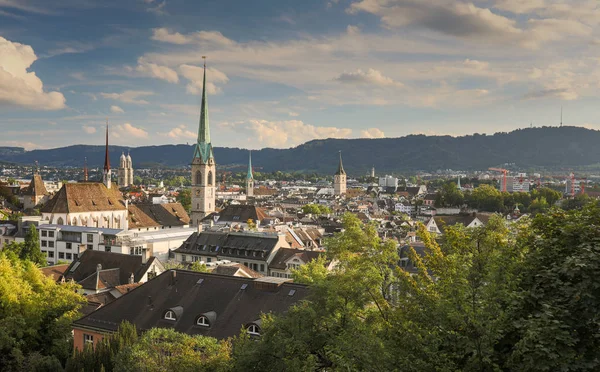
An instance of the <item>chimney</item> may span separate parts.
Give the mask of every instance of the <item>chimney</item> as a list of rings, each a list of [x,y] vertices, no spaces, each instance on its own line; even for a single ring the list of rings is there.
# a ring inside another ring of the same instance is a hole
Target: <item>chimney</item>
[[[99,262],[99,264],[97,264],[96,271],[98,272],[102,270],[102,266]]]
[[[171,273],[171,284],[172,286],[176,284],[176,278],[177,274],[176,270],[172,270]]]
[[[148,250],[147,249],[143,249],[142,252],[142,256],[141,254],[142,260],[142,264],[146,264],[147,262],[148,256],[147,258],[148,254]]]
[[[134,284],[134,275],[132,272],[131,275],[130,275],[128,283],[130,284]]]
[[[197,227],[197,231],[199,235],[203,230],[203,224],[200,222]]]

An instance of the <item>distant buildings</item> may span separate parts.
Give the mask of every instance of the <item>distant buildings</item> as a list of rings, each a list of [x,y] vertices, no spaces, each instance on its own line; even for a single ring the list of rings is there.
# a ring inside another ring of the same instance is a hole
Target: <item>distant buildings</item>
[[[391,175],[387,175],[384,177],[380,177],[379,180],[379,186],[382,187],[392,187],[397,188],[398,186],[398,178],[390,176]]]
[[[47,202],[50,195],[46,188],[41,176],[36,168],[34,172],[33,177],[28,187],[23,192],[23,208],[26,210],[30,210],[43,203]]]
[[[506,177],[506,182],[507,192],[529,192],[530,188],[530,182],[525,173],[520,173],[516,176]]]

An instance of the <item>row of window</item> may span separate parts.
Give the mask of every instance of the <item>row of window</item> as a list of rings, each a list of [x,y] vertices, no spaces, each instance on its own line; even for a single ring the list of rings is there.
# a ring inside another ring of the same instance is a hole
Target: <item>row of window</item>
[[[196,320],[196,325],[204,327],[211,327],[210,321],[207,316],[200,315]],[[256,324],[251,324],[246,327],[248,334],[257,336],[260,335],[260,329]],[[169,310],[165,312],[163,317],[165,320],[176,321],[177,318],[174,312]],[[93,338],[92,341],[93,343]]]
[[[58,258],[61,259],[73,260],[78,258],[78,254],[76,253],[72,253],[58,252]],[[56,252],[52,251],[41,250],[42,254],[43,254],[49,258],[53,258],[55,257],[55,253]]]
[[[41,230],[41,236],[44,237],[54,237],[54,231]]]
[[[56,242],[52,241],[41,240],[41,247],[45,247],[54,248],[55,243]]]

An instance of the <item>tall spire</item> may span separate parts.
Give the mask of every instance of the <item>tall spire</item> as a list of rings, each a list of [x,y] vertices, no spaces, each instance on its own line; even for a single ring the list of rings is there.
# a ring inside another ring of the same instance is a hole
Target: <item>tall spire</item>
[[[342,158],[341,151],[339,151],[339,164],[338,169],[336,173],[336,175],[344,175],[346,174],[344,170],[342,162]]]
[[[248,167],[247,180],[249,180],[253,179],[252,165],[251,152],[250,150],[249,153],[249,160]]]
[[[108,121],[107,119],[106,126],[106,144],[105,151],[104,170],[106,171],[110,170],[109,150],[108,145]]]
[[[560,122],[560,127],[562,127],[563,123],[563,107],[561,106]]]
[[[206,87],[206,57],[203,55],[204,63],[203,82],[201,106],[197,143],[194,152],[194,158],[199,158],[205,162],[209,160],[207,159],[213,158],[212,148],[210,136],[210,130],[208,109]]]

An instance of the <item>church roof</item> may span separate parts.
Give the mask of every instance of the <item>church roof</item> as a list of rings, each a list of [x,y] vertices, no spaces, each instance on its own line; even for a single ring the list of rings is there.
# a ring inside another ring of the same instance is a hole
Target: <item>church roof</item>
[[[214,157],[211,143],[210,134],[209,119],[206,90],[206,65],[204,65],[203,87],[202,92],[201,110],[197,142],[194,151],[194,159],[200,159],[203,163]]]
[[[109,147],[108,149],[108,122],[107,120],[106,133],[106,140],[105,153],[104,170],[106,171],[110,170]]]
[[[253,178],[252,165],[251,152],[249,152],[249,160],[248,169],[247,178],[248,180],[252,180]]]
[[[339,164],[337,172],[336,171],[335,175],[344,175],[347,173],[344,170],[342,162],[341,150],[340,152],[339,155]]]
[[[81,183],[66,183],[41,210],[42,213],[73,213],[103,211],[125,210],[125,207],[122,195],[117,189],[109,189],[102,183],[83,182]]]
[[[23,195],[29,195],[38,196],[47,195],[49,194],[46,188],[45,187],[44,183],[40,174],[36,173],[35,173],[28,187],[24,190]]]
[[[182,205],[179,203],[166,203],[164,204],[130,204],[128,207],[128,212],[129,228],[139,228],[165,226],[180,226],[189,225],[190,221],[189,216]]]

